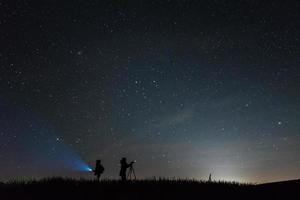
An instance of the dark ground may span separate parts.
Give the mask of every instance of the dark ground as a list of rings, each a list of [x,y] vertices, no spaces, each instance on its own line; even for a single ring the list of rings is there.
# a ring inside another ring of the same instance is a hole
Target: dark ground
[[[86,199],[170,199],[201,199],[205,198],[214,199],[226,198],[235,199],[297,199],[297,192],[300,192],[300,180],[289,181],[272,183],[256,185],[252,184],[244,184],[224,182],[203,182],[187,180],[146,180],[130,181],[126,183],[110,180],[106,180],[99,182],[84,180],[77,180],[57,178],[51,178],[38,181],[16,182],[1,183],[0,188],[0,199]]]

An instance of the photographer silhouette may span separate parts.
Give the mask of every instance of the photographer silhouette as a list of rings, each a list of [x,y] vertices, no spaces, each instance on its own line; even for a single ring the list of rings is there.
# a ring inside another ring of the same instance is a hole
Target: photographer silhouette
[[[94,170],[94,174],[99,182],[100,178],[100,177],[103,172],[104,172],[104,168],[102,164],[101,165],[101,160],[96,160],[96,165]]]

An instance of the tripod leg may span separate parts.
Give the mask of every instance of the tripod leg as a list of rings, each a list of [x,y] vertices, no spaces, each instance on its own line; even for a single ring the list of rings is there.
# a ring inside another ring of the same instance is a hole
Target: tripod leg
[[[132,168],[130,171],[130,181],[132,178]]]
[[[132,171],[134,179],[136,179],[136,175],[135,174],[134,168],[132,168]]]

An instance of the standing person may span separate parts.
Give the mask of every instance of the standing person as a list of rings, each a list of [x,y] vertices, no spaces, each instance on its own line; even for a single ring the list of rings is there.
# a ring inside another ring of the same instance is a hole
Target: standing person
[[[102,164],[101,165],[101,160],[96,160],[96,165],[94,170],[94,174],[96,177],[98,182],[100,179],[100,177],[103,172],[104,172],[104,168]]]
[[[127,168],[128,168],[135,162],[130,162],[132,163],[128,164],[126,159],[124,156],[120,161],[121,167],[119,175],[121,176],[121,180],[124,181],[126,181],[126,174]]]

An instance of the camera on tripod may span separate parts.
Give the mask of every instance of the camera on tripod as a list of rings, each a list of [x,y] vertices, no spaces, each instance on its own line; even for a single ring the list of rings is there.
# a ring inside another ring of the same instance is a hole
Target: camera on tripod
[[[136,163],[136,160],[135,160],[131,162],[130,161],[130,165],[129,170],[127,175],[127,179],[131,180],[134,179],[135,181],[136,177],[135,172],[133,166],[134,163]]]

